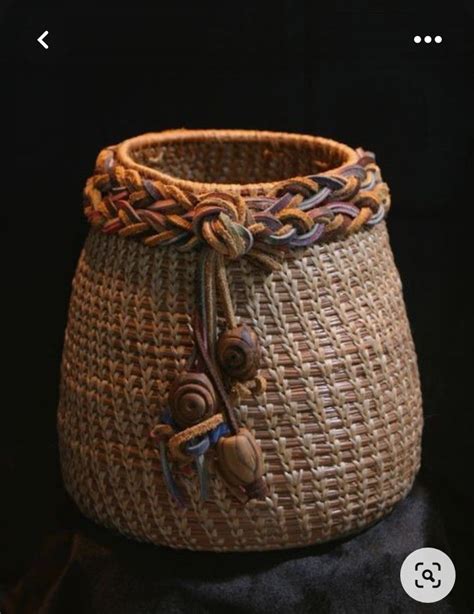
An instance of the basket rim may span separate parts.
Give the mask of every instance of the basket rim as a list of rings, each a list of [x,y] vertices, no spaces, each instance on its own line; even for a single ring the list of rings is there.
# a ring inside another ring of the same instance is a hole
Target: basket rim
[[[138,151],[167,144],[180,143],[206,143],[239,142],[246,143],[267,142],[273,145],[278,144],[298,147],[329,152],[343,160],[342,164],[326,169],[332,174],[337,174],[346,167],[357,163],[358,155],[356,150],[347,145],[331,139],[319,136],[287,132],[251,130],[241,129],[174,129],[158,132],[150,132],[127,139],[117,145],[115,151],[117,162],[125,168],[136,170],[142,177],[161,181],[166,184],[173,185],[189,193],[199,194],[217,191],[246,196],[268,195],[275,187],[283,181],[290,181],[296,177],[281,177],[273,181],[266,181],[251,183],[233,183],[201,182],[172,175],[138,162],[133,158]]]

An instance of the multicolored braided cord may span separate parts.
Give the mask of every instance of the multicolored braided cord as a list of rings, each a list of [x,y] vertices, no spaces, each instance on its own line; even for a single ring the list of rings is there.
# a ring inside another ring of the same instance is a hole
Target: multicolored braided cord
[[[196,195],[169,184],[148,179],[135,170],[118,165],[113,148],[107,148],[99,154],[94,175],[87,182],[84,193],[85,213],[91,224],[106,234],[115,234],[126,237],[133,236],[149,246],[174,246],[177,250],[186,251],[206,244],[225,258],[233,259],[246,256],[273,270],[277,265],[274,260],[278,252],[290,248],[305,247],[328,239],[350,235],[365,226],[370,227],[384,219],[390,206],[388,186],[383,182],[373,153],[357,149],[358,163],[341,167],[336,171],[295,178],[278,183],[268,195],[248,197],[216,191]]]

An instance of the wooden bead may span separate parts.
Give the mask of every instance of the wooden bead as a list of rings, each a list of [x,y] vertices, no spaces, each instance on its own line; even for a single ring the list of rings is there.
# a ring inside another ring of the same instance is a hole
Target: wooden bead
[[[266,495],[266,485],[262,478],[263,472],[263,462],[262,453],[259,445],[248,429],[244,428],[240,428],[237,434],[220,438],[217,445],[217,456],[219,465],[219,469],[224,479],[233,487],[243,488],[246,492],[249,498],[254,498],[263,499]]]
[[[170,389],[168,398],[172,417],[175,422],[182,428],[186,428],[202,421],[210,417],[216,411],[217,401],[214,388],[210,380],[204,373],[190,372],[184,372],[173,383]]]
[[[239,381],[245,381],[254,378],[258,372],[260,361],[260,347],[257,335],[253,329],[245,324],[222,333],[218,339],[217,348],[217,357],[220,365],[225,374]]]

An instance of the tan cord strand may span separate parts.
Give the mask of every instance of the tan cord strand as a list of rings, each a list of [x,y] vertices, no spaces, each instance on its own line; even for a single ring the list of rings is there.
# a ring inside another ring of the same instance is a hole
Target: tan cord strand
[[[232,298],[230,292],[229,284],[227,276],[226,265],[224,259],[221,255],[218,255],[217,260],[217,270],[216,274],[217,280],[217,285],[219,292],[219,296],[221,300],[223,311],[227,326],[230,329],[237,327],[237,322],[232,302]]]
[[[206,253],[204,259],[203,284],[204,282],[204,305],[207,327],[205,331],[207,350],[212,360],[215,361],[215,343],[217,331],[216,296],[216,269],[217,253],[208,248],[205,248]]]

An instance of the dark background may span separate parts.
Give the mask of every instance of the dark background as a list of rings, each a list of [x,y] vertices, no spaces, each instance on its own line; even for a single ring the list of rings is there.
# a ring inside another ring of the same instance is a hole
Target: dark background
[[[181,0],[144,8],[138,3],[77,3],[67,10],[17,1],[3,7],[0,37],[2,168],[1,242],[2,416],[0,455],[0,584],[11,587],[20,582],[6,612],[42,612],[116,612],[227,611],[414,612],[426,610],[403,595],[397,576],[403,558],[416,547],[437,546],[449,553],[457,568],[457,584],[450,598],[426,608],[432,612],[470,612],[474,609],[473,578],[471,339],[472,296],[471,233],[473,211],[474,135],[472,82],[474,74],[474,4],[453,1],[438,9],[431,3],[325,3],[278,0],[268,3]],[[234,127],[315,133],[374,151],[393,194],[389,227],[419,358],[425,410],[422,470],[413,494],[386,520],[357,538],[322,547],[263,555],[192,555],[132,543],[96,528],[81,518],[64,492],[59,473],[55,425],[59,366],[71,279],[87,229],[82,213],[81,190],[100,148],[134,135],[173,127]],[[413,44],[415,34],[443,35],[443,44]],[[44,51],[35,40],[47,28],[50,50]],[[256,586],[241,584],[246,571]],[[211,577],[224,583],[218,589],[208,582]],[[282,581],[290,569],[291,587]]]

